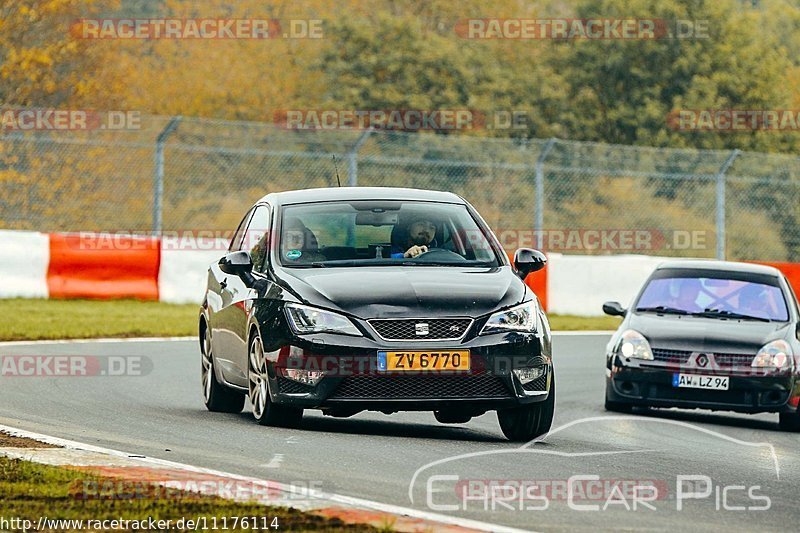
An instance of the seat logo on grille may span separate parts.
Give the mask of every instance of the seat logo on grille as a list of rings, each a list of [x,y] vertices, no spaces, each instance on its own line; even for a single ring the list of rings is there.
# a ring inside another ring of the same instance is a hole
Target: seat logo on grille
[[[429,334],[429,324],[427,323],[416,323],[415,326],[415,332],[417,336],[425,336]]]

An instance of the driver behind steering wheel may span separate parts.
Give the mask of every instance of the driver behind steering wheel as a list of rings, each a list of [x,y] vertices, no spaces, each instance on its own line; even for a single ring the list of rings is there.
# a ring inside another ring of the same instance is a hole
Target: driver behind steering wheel
[[[431,217],[424,214],[419,214],[410,219],[405,231],[405,240],[399,243],[393,243],[391,250],[391,258],[415,258],[421,254],[427,252],[431,247],[435,247],[436,226]]]

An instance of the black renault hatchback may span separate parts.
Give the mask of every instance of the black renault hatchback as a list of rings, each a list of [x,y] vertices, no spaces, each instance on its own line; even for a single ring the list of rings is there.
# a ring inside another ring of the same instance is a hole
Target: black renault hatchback
[[[779,270],[765,265],[713,261],[670,261],[660,265],[644,284],[630,309],[623,309],[618,302],[608,302],[602,307],[607,314],[625,316],[624,320],[609,342],[606,355],[606,409],[626,412],[634,406],[700,408],[748,413],[778,412],[781,428],[795,431],[800,430],[800,381],[798,359],[800,352],[800,319],[797,300],[789,283]]]
[[[545,266],[545,256],[534,249],[518,249],[512,265],[491,231],[472,206],[456,194],[409,189],[348,187],[284,192],[266,195],[247,212],[233,237],[227,254],[209,268],[207,289],[199,319],[204,400],[209,411],[240,412],[248,395],[257,421],[263,425],[298,426],[304,409],[321,409],[326,415],[346,417],[367,409],[391,414],[398,411],[432,411],[441,423],[463,423],[490,410],[497,411],[501,430],[511,440],[528,440],[548,432],[553,418],[555,393],[549,324],[535,294],[523,283],[524,276]]]

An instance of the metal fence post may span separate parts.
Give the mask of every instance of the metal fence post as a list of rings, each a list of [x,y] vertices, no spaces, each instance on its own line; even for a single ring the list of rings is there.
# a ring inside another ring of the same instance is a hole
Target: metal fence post
[[[716,256],[718,260],[725,260],[726,256],[725,213],[726,211],[725,201],[726,189],[725,174],[738,156],[741,151],[735,148],[721,167],[716,177],[716,227],[717,237]]]
[[[172,118],[156,138],[155,164],[153,194],[152,231],[153,236],[156,237],[162,232],[162,209],[164,181],[164,148],[166,141],[170,134],[174,132],[182,118],[180,115]]]
[[[348,154],[348,186],[354,187],[358,185],[357,170],[357,153],[359,149],[367,139],[373,130],[369,128],[362,133],[357,140]]]
[[[544,220],[544,179],[543,166],[546,158],[556,141],[556,138],[550,138],[545,145],[537,160],[535,167],[535,222],[534,229],[537,235],[536,244],[537,249],[542,249],[544,240],[543,230]]]

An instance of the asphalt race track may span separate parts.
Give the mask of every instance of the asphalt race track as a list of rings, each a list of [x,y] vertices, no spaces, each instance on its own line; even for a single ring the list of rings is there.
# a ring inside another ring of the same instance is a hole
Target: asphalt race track
[[[349,419],[335,419],[308,411],[300,430],[259,427],[252,419],[249,403],[241,415],[210,414],[203,407],[200,388],[200,360],[196,341],[94,342],[0,346],[0,355],[59,355],[112,356],[139,364],[145,375],[77,377],[0,376],[0,424],[106,447],[240,474],[304,485],[330,492],[532,530],[554,531],[573,530],[798,530],[800,494],[800,435],[778,432],[776,415],[750,416],[700,411],[653,410],[630,415],[614,415],[603,411],[605,335],[564,334],[553,339],[558,385],[555,431],[542,443],[521,447],[504,440],[493,412],[462,425],[439,425],[431,413],[378,414],[366,412]],[[678,476],[694,476],[693,481],[683,478],[679,499]],[[572,499],[566,491],[567,483],[573,486]]]

